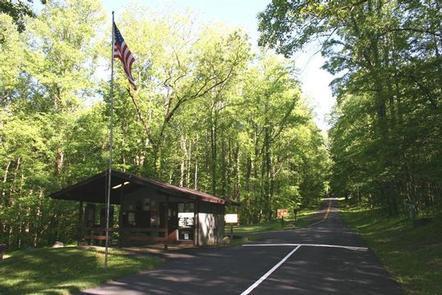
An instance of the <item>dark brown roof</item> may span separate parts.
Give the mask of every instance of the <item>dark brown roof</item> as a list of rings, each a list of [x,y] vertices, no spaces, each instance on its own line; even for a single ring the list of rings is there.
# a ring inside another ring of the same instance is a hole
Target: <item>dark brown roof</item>
[[[144,187],[148,187],[164,194],[189,201],[194,200],[198,200],[223,205],[227,202],[226,201],[215,196],[202,192],[161,182],[143,177],[120,171],[112,170],[111,175],[111,186],[113,187],[128,181],[128,184],[122,187],[125,193],[131,192]],[[107,171],[105,171],[70,186],[66,187],[61,190],[51,194],[50,197],[56,199],[72,200],[81,201],[101,203],[105,203],[105,186],[107,179]],[[111,190],[111,204],[120,204],[121,190]]]

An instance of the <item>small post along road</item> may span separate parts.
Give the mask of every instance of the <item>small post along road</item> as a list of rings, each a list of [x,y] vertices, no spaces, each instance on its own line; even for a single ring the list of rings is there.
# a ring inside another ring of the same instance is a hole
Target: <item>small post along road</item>
[[[317,216],[318,220],[306,228],[262,233],[256,242],[235,247],[198,249],[189,249],[170,254],[174,258],[167,259],[165,264],[157,269],[109,282],[98,288],[84,291],[85,294],[258,294],[404,294],[400,287],[381,266],[373,253],[364,245],[359,236],[346,227],[338,213],[336,200],[331,199],[324,202],[325,209],[318,212]]]

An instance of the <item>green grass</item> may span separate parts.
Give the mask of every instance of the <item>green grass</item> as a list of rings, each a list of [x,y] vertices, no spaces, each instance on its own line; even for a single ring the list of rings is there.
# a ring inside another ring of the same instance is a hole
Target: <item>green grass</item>
[[[346,223],[358,231],[370,246],[387,269],[403,287],[408,294],[442,294],[442,216],[434,217],[432,222],[423,226],[413,227],[410,222],[405,219],[400,217],[390,218],[381,215],[379,210],[370,210],[352,207],[347,207],[342,209],[342,215]]]
[[[93,250],[80,249],[76,247],[66,247],[64,248],[46,248],[23,250],[12,252],[10,257],[0,262],[0,294],[76,294],[83,289],[95,286],[109,279],[116,278],[145,269],[151,269],[159,263],[158,259],[147,256],[130,255],[126,252],[118,250],[111,250],[109,257],[109,268],[106,272],[103,267],[104,257],[104,253]]]
[[[283,223],[279,220],[275,220],[268,222],[261,223],[257,224],[247,225],[234,226],[233,229],[234,234],[251,234],[263,232],[274,231],[304,227],[310,223],[308,218],[317,210],[309,209],[304,209],[299,213],[296,222],[293,217],[286,218]],[[230,226],[227,225],[225,228],[225,234],[228,235],[230,234]]]

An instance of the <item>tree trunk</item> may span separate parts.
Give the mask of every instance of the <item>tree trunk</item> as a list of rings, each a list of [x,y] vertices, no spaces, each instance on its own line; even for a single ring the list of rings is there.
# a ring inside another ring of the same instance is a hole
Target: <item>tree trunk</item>
[[[216,195],[216,179],[217,175],[216,171],[217,161],[217,115],[213,104],[210,116],[210,130],[211,152],[211,166],[210,164],[211,170],[211,192],[212,194]]]

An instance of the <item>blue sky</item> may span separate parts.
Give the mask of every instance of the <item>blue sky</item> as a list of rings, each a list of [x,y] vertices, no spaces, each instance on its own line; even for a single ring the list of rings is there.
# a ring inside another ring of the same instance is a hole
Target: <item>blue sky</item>
[[[259,34],[257,28],[257,14],[265,9],[270,0],[137,0],[150,8],[163,10],[172,9],[179,12],[191,11],[198,19],[202,23],[217,23],[221,22],[233,27],[240,27],[247,32],[251,39],[253,46],[257,49],[257,41]],[[293,59],[299,71],[298,79],[301,81],[303,93],[314,112],[317,125],[323,130],[327,130],[329,128],[327,116],[334,102],[329,86],[333,76],[321,69],[324,61],[319,53],[315,54],[318,49],[318,45],[314,43],[306,47],[304,51],[296,53]],[[114,10],[117,20],[119,10],[130,2],[121,0],[103,0],[104,5],[109,14]]]

